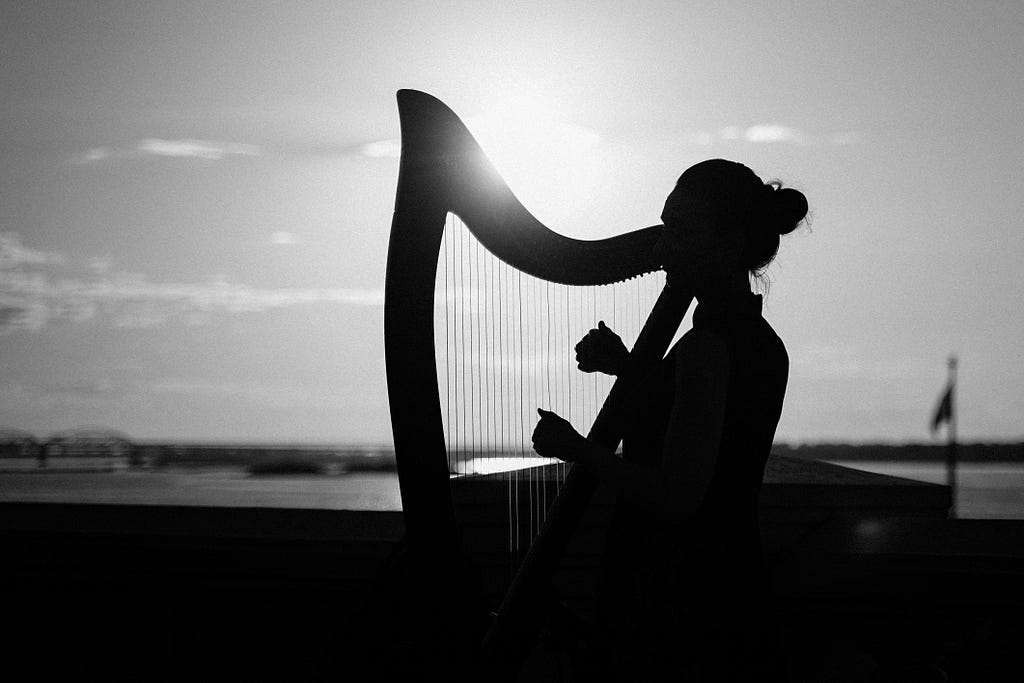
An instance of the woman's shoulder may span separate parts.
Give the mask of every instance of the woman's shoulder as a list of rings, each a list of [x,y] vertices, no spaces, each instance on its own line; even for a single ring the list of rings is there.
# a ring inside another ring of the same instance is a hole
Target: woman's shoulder
[[[690,327],[679,339],[673,350],[682,353],[716,353],[728,350],[728,340],[726,336],[713,328],[701,327]]]
[[[728,340],[723,335],[712,329],[695,327],[687,331],[680,339],[673,350],[677,376],[684,374],[717,375],[728,372],[730,361],[730,351]]]
[[[710,372],[718,374],[729,369],[730,365],[751,366],[770,366],[786,374],[789,366],[789,354],[781,338],[764,318],[760,318],[740,339],[709,326],[693,327],[680,338],[670,355],[678,374],[682,372],[689,374],[706,374]]]
[[[767,321],[762,318],[762,323],[760,332],[758,336],[760,345],[765,348],[767,352],[773,356],[777,362],[781,363],[788,367],[789,363],[789,356],[788,351],[783,341],[772,326]]]

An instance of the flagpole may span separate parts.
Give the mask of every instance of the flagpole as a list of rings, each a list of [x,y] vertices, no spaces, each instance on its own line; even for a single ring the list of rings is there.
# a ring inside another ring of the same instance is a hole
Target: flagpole
[[[957,357],[953,355],[948,359],[949,415],[947,429],[947,435],[948,441],[946,459],[947,481],[951,494],[951,504],[949,514],[950,518],[957,518],[957,478],[956,474],[957,462],[956,452],[957,442],[957,412],[955,404],[957,372]]]

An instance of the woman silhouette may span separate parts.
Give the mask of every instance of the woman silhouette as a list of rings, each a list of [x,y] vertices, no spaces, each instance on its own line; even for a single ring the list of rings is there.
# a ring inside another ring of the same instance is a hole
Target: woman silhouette
[[[598,678],[648,680],[668,674],[681,680],[784,680],[784,659],[771,618],[771,589],[761,556],[757,505],[764,469],[781,414],[788,373],[788,355],[782,342],[761,315],[762,296],[753,294],[749,283],[776,257],[780,235],[793,231],[809,209],[803,193],[763,181],[744,165],[716,158],[696,164],[682,173],[663,211],[664,235],[656,246],[669,282],[694,292],[698,302],[691,327],[648,380],[624,439],[622,459],[587,441],[559,416],[543,409],[532,439],[537,453],[580,463],[618,491],[618,500],[608,536],[599,604],[599,634],[591,663]],[[582,371],[618,374],[628,353],[618,336],[601,322],[576,347],[578,365]]]

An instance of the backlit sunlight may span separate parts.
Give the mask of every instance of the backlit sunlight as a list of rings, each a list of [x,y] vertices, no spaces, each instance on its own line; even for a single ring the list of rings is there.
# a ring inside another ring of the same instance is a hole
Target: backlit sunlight
[[[521,93],[509,93],[490,102],[481,116],[465,118],[465,122],[501,175],[523,203],[543,221],[549,211],[560,213],[590,199],[600,173],[600,136],[595,132],[569,122],[539,101]]]

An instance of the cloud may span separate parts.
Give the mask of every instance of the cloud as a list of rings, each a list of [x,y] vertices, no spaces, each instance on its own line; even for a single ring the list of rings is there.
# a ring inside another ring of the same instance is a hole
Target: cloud
[[[72,162],[78,164],[89,164],[99,162],[109,158],[113,155],[114,151],[107,147],[96,147],[88,150],[72,158]]]
[[[401,151],[401,144],[399,139],[389,139],[367,143],[360,148],[360,153],[367,157],[376,158],[399,158]]]
[[[41,265],[46,264],[60,264],[65,262],[65,257],[60,254],[32,249],[24,246],[18,233],[10,232],[0,232],[0,269],[14,267],[25,264]]]
[[[0,297],[0,332],[18,330],[33,331],[41,329],[46,322],[48,316],[45,306],[26,304],[15,301],[7,301]]]
[[[773,123],[766,123],[744,128],[737,126],[727,126],[718,131],[719,139],[729,142],[737,141],[750,142],[754,144],[762,144],[768,142],[789,142],[793,144],[807,144],[811,141],[808,136],[795,128]]]
[[[359,306],[381,306],[384,292],[378,288],[259,288],[220,279],[210,282],[152,282],[143,274],[112,270],[111,259],[89,259],[81,263],[67,263],[61,256],[24,248],[15,233],[5,233],[4,254],[13,254],[0,259],[0,332],[36,331],[49,324],[64,321],[80,323],[96,319],[121,328],[139,329],[157,327],[178,319],[189,325],[201,324],[216,315],[251,313],[315,304]],[[65,263],[58,273],[40,269],[41,264]]]
[[[271,234],[270,240],[271,244],[285,246],[298,244],[300,240],[295,233],[284,231],[278,231]]]
[[[105,274],[110,271],[113,266],[113,259],[108,256],[103,257],[92,257],[87,260],[87,265],[90,270],[96,274],[101,275]]]
[[[790,144],[802,146],[821,144],[844,146],[859,144],[863,139],[857,131],[840,131],[813,136],[792,126],[776,123],[761,123],[745,127],[733,125],[723,126],[716,131],[696,129],[686,129],[678,134],[678,142],[685,145],[700,146],[709,146],[717,142],[743,142],[751,144]],[[398,138],[370,142],[354,148],[357,153],[363,156],[373,158],[399,158],[401,153],[401,143]],[[474,122],[474,130],[486,130],[487,121],[467,119],[467,123]],[[596,141],[597,135],[580,127],[582,134],[592,136]],[[559,134],[567,134],[564,130]]]
[[[841,146],[855,145],[861,143],[861,137],[857,132],[849,131],[832,133],[819,136],[812,136],[794,127],[775,123],[766,123],[743,127],[730,125],[722,127],[715,132],[695,129],[687,130],[680,134],[678,140],[683,144],[698,146],[709,146],[717,142],[759,144],[789,144],[803,146],[822,144]]]
[[[92,148],[72,157],[72,164],[87,165],[114,160],[150,156],[213,161],[221,160],[229,156],[263,156],[264,150],[258,145],[247,143],[193,139],[175,139],[147,138],[130,145],[117,147],[105,146]]]
[[[144,153],[159,156],[219,160],[229,155],[258,156],[263,153],[259,146],[251,144],[188,139],[170,140],[155,138],[141,140],[137,146],[138,150]]]
[[[755,143],[776,143],[781,142],[805,145],[809,143],[808,136],[792,127],[778,124],[761,124],[749,127],[745,130],[743,138],[748,142]]]

